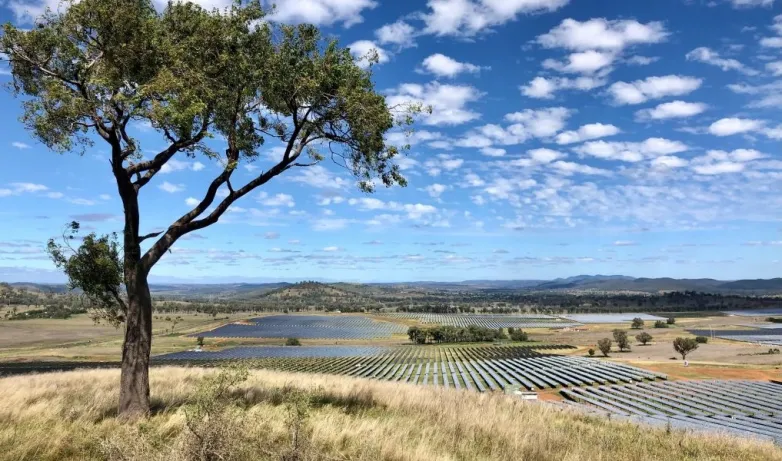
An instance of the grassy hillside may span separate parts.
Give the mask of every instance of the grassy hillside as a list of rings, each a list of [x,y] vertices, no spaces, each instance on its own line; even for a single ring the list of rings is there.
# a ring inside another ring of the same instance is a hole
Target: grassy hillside
[[[238,378],[231,387],[233,375],[198,369],[160,368],[151,371],[155,415],[143,423],[122,423],[115,418],[117,370],[81,371],[0,379],[0,460],[177,460],[200,459],[246,460],[523,460],[528,461],[631,460],[782,460],[782,450],[769,443],[732,438],[724,435],[698,435],[639,426],[586,415],[548,405],[524,403],[509,397],[328,376],[251,372],[245,382]]]

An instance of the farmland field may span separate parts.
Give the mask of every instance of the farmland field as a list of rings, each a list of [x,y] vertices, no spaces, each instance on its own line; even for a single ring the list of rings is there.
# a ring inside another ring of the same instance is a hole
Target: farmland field
[[[655,424],[670,424],[676,427],[695,429],[722,430],[771,439],[782,443],[782,385],[770,382],[714,380],[676,381],[563,389],[561,393],[566,397],[594,409],[617,415],[633,417],[642,421]]]
[[[260,348],[245,347],[216,352],[190,352],[170,354],[156,357],[155,362],[175,362],[180,361],[206,363],[216,360],[253,358],[252,366],[285,371],[338,374],[384,380],[483,391],[504,389],[509,386],[520,386],[529,390],[598,384],[639,382],[667,378],[663,374],[650,372],[631,366],[595,359],[545,354],[538,351],[568,349],[570,346],[552,345],[518,346],[409,346],[382,348],[372,351],[359,347],[352,354],[347,346],[334,351],[333,346],[305,349],[300,352],[286,352],[296,347]]]
[[[238,323],[232,323],[224,325],[209,331],[192,335],[197,336],[225,338],[285,338],[289,337],[304,338],[354,339],[365,339],[389,337],[395,334],[402,334],[406,332],[406,328],[402,325],[389,322],[378,321],[361,316],[351,315],[330,316],[322,315],[275,315],[264,317],[254,318]]]

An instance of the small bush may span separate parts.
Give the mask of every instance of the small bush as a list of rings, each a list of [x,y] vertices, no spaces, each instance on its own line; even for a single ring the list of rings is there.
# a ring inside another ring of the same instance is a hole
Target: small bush
[[[301,346],[301,343],[299,339],[297,338],[287,338],[286,342],[285,343],[286,346]]]
[[[647,345],[648,343],[652,341],[653,337],[648,333],[644,331],[637,335],[636,336],[637,341],[641,343],[643,345]]]
[[[205,339],[203,336],[199,336],[196,338],[197,344],[199,347],[203,347],[204,345]]]
[[[595,354],[595,350],[592,348],[591,347],[588,351],[588,355],[591,357],[593,357]]]
[[[667,324],[670,325],[674,325],[676,321],[674,317],[669,317],[667,320]]]
[[[670,320],[669,318],[669,323],[667,323],[661,320],[656,321],[654,325],[655,328],[667,328],[670,323],[671,318]]]
[[[513,341],[523,342],[528,341],[528,334],[520,329],[515,329],[514,331],[510,333],[510,339]]]
[[[708,342],[708,338],[704,336],[697,336],[695,339],[696,342],[700,344],[705,344]]]
[[[632,320],[631,327],[633,329],[639,329],[643,328],[644,324],[644,323],[643,319],[639,318],[635,318]]]

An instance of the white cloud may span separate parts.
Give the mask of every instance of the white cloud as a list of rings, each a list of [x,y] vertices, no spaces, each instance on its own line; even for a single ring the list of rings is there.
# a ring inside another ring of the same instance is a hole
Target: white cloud
[[[637,242],[633,241],[625,240],[618,240],[613,242],[613,246],[618,246],[622,247],[627,246],[633,246],[637,245]]]
[[[688,161],[679,157],[666,155],[658,157],[652,160],[651,165],[656,169],[669,169],[680,168],[688,165]]]
[[[727,136],[754,131],[761,129],[764,126],[764,122],[760,120],[736,118],[723,118],[711,124],[709,128],[710,133],[717,136]]]
[[[594,18],[583,22],[572,19],[566,19],[559,25],[547,33],[537,37],[536,42],[547,48],[562,48],[579,51],[594,50],[601,50],[618,51],[631,45],[658,43],[664,41],[669,34],[666,30],[662,22],[651,22],[643,24],[633,20],[616,20],[610,21],[603,18]]]
[[[735,162],[721,162],[696,166],[692,169],[699,175],[717,175],[734,173],[738,173],[744,171],[744,164]]]
[[[760,40],[760,42],[761,46],[765,47],[774,48],[782,48],[782,37],[767,37]]]
[[[434,198],[438,198],[447,188],[447,186],[438,183],[434,183],[424,188],[427,193]]]
[[[719,53],[706,47],[699,47],[686,54],[686,59],[705,63],[718,67],[724,71],[731,70],[735,70],[743,73],[747,75],[757,75],[758,72],[745,66],[740,62],[734,59],[722,58]]]
[[[193,197],[189,197],[185,200],[185,204],[188,206],[193,207],[197,206],[200,202],[201,201]]]
[[[650,57],[637,55],[631,57],[626,60],[627,63],[631,65],[643,66],[651,64],[659,60],[659,57]]]
[[[608,90],[617,104],[639,104],[651,99],[657,99],[669,96],[678,96],[687,94],[697,89],[701,86],[702,80],[698,78],[675,75],[669,75],[660,77],[653,77],[628,83],[626,82],[617,82],[611,85]]]
[[[463,72],[476,73],[480,71],[481,67],[468,63],[459,62],[449,57],[439,53],[428,56],[422,63],[422,66],[424,71],[435,75],[439,77],[445,77],[452,78]]]
[[[102,200],[106,201],[111,199],[111,196],[107,194],[100,194],[99,197]]]
[[[532,161],[538,164],[547,164],[559,159],[564,158],[565,154],[551,149],[543,148],[539,148],[537,149],[529,150],[527,153]]]
[[[730,0],[731,4],[736,8],[745,7],[768,7],[772,6],[775,0]]]
[[[580,77],[571,79],[572,78],[556,77],[548,78],[537,76],[526,85],[519,86],[523,95],[537,99],[552,99],[557,91],[566,90],[571,90],[588,91],[603,86],[607,83],[605,79],[587,76]]]
[[[634,163],[639,162],[648,157],[654,157],[662,155],[667,155],[687,151],[689,148],[684,144],[678,141],[673,141],[663,138],[649,138],[642,142],[617,142],[595,141],[588,142],[574,149],[577,153],[594,157],[606,160],[616,160]]]
[[[373,9],[379,4],[372,0],[275,0],[276,10],[267,19],[278,22],[287,23],[311,23],[317,25],[330,25],[340,23],[347,27],[363,22],[362,12],[366,9]]]
[[[295,202],[292,196],[284,193],[279,193],[274,195],[270,195],[264,191],[261,191],[258,196],[258,201],[265,206],[272,207],[288,207],[290,208],[295,207]]]
[[[157,187],[161,188],[160,189],[168,193],[175,193],[183,191],[185,189],[184,185],[180,184],[174,184],[167,182],[169,181],[165,181]]]
[[[613,125],[610,124],[594,123],[581,126],[577,131],[565,131],[556,136],[556,143],[562,145],[583,142],[583,141],[616,135],[616,134],[620,133],[620,129]]]
[[[324,189],[343,189],[348,186],[349,182],[343,178],[334,174],[321,165],[308,166],[310,167],[301,168],[300,174],[291,177],[290,181],[308,185],[312,187]]]
[[[527,109],[523,111],[511,113],[505,115],[504,120],[515,123],[507,128],[513,135],[522,138],[535,137],[539,138],[553,136],[564,128],[567,120],[571,115],[572,111],[564,107],[548,107],[550,108],[532,109]]]
[[[48,187],[40,184],[23,182],[15,182],[10,184],[12,190],[14,194],[27,193],[33,193],[40,192],[48,190]]]
[[[429,0],[427,4],[430,10],[421,16],[425,23],[424,33],[433,34],[440,36],[472,36],[489,30],[493,27],[515,19],[518,14],[528,14],[554,11],[568,4],[569,0],[482,0],[478,1],[470,0]]]
[[[21,142],[12,142],[11,145],[16,148],[22,150],[31,148],[31,146],[25,143]]]
[[[196,162],[183,161],[175,159],[171,159],[162,166],[160,170],[160,174],[167,174],[179,171],[185,170],[200,171],[204,169],[204,165],[201,163],[196,161]]]
[[[424,162],[424,166],[427,172],[430,176],[438,176],[443,170],[448,171],[453,171],[463,166],[464,160],[447,154],[439,154],[434,157]]]
[[[683,118],[697,115],[705,111],[709,107],[705,104],[701,103],[694,103],[677,100],[670,102],[661,104],[653,108],[641,110],[636,112],[636,116],[641,120],[649,119],[658,120],[674,118]]]
[[[415,29],[407,23],[401,20],[385,25],[375,31],[375,35],[380,44],[390,44],[395,45],[400,48],[406,48],[415,46],[414,39]]]
[[[612,172],[606,170],[572,162],[562,161],[557,161],[552,164],[552,167],[560,173],[569,176],[577,173],[591,175],[610,176]]]
[[[326,218],[322,219],[315,220],[312,224],[313,229],[317,231],[328,231],[344,229],[349,223],[349,220],[340,218]]]
[[[603,52],[592,50],[574,53],[568,56],[566,63],[550,59],[543,60],[542,67],[554,70],[561,72],[591,74],[601,69],[611,66],[615,58],[615,54],[611,52]]]
[[[368,67],[370,64],[370,59],[377,58],[377,64],[382,64],[389,61],[389,55],[384,49],[373,42],[369,40],[360,40],[348,45],[351,55],[353,56],[360,67]]]
[[[472,86],[441,84],[437,81],[424,85],[408,83],[401,85],[387,97],[387,101],[390,106],[402,105],[406,103],[417,103],[432,107],[432,113],[423,116],[423,122],[428,125],[459,125],[479,118],[480,114],[468,109],[466,105],[479,99],[483,94]]]
[[[718,175],[736,173],[744,171],[747,163],[766,157],[761,152],[751,149],[737,149],[730,152],[719,150],[714,150],[708,151],[706,155],[693,159],[692,163],[694,172],[700,175]]]
[[[505,155],[506,154],[506,150],[501,148],[487,147],[483,147],[480,152],[484,155],[492,157],[501,157]]]
[[[765,65],[766,69],[771,72],[774,76],[782,76],[782,61],[773,61],[775,62],[770,62]]]
[[[56,199],[60,199],[64,197],[64,194],[60,192],[50,192],[45,195],[49,198]],[[2,189],[7,191],[9,189]]]
[[[329,246],[323,248],[322,251],[327,252],[337,252],[341,250],[340,247],[336,246]]]

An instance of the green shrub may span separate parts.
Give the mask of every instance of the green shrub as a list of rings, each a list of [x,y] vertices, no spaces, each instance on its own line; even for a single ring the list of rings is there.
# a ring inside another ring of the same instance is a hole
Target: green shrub
[[[301,343],[299,339],[297,338],[287,338],[286,342],[285,343],[286,346],[301,346]]]
[[[695,339],[696,342],[700,344],[705,344],[708,342],[708,338],[704,336],[697,336]]]
[[[670,316],[667,320],[667,324],[670,325],[674,325],[676,321],[675,318],[671,317]]]
[[[523,342],[528,341],[528,334],[520,329],[515,329],[510,335],[510,339],[513,341]]]
[[[588,351],[588,355],[591,357],[593,357],[595,354],[595,350],[592,348],[591,347]]]
[[[671,320],[670,318],[668,323],[667,323],[661,320],[656,321],[654,325],[655,328],[667,328],[670,323],[670,319]]]

